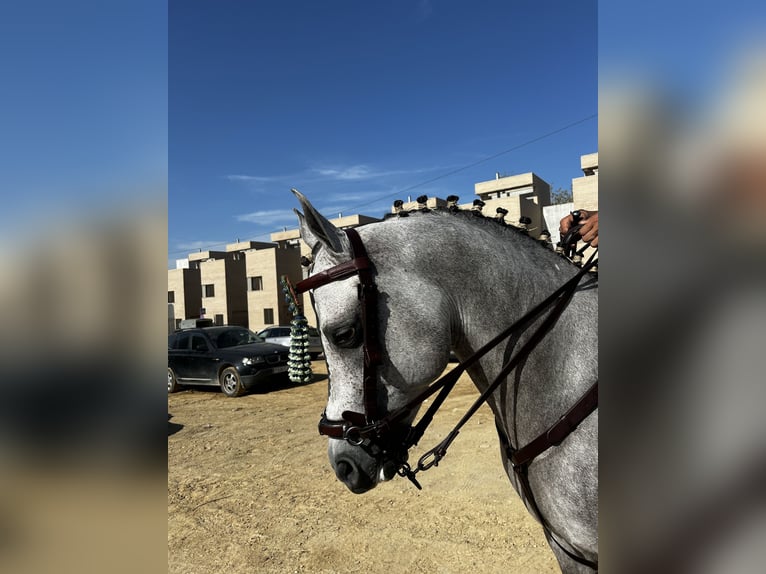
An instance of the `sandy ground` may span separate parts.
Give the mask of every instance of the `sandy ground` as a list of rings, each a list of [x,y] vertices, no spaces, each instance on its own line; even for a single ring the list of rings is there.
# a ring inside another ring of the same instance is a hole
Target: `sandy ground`
[[[215,390],[185,390],[168,397],[169,426],[168,447],[168,572],[198,574],[218,572],[237,573],[267,572],[290,573],[396,573],[405,571],[431,573],[558,572],[557,564],[544,539],[541,527],[530,517],[503,471],[490,410],[484,406],[462,431],[439,466],[419,475],[422,492],[400,476],[363,495],[354,495],[335,478],[326,455],[327,438],[319,436],[315,427],[326,399],[326,365],[318,360],[313,367],[318,380],[305,386],[275,385],[234,400]],[[410,458],[415,459],[442,439],[478,394],[465,375]]]

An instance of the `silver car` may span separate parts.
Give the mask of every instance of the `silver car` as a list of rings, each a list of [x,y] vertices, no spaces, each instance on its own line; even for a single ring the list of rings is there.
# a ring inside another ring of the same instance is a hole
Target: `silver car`
[[[264,329],[256,334],[267,342],[283,345],[289,347],[291,342],[290,333],[291,335],[291,326],[274,326]],[[317,329],[313,327],[308,327],[309,343],[309,352],[312,360],[317,358],[323,351],[320,335]]]

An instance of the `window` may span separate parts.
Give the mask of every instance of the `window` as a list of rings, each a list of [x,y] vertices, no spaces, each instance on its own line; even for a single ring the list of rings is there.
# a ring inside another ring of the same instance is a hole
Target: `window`
[[[223,314],[216,314],[215,317],[215,325],[221,326],[224,325],[224,318]]]
[[[264,311],[264,323],[268,325],[274,324],[274,314],[273,309],[269,308],[265,308]]]
[[[208,285],[203,285],[203,297],[214,297],[215,293],[214,284],[206,284]]]
[[[175,292],[173,291],[168,291],[168,303],[175,303]]]
[[[192,340],[192,349],[197,352],[208,352],[208,345],[206,341],[203,336],[197,335],[193,335]]]
[[[258,291],[263,290],[263,285],[262,276],[255,276],[250,278],[250,291]]]
[[[190,339],[190,335],[187,333],[183,334],[180,334],[175,340],[173,344],[173,349],[184,350],[188,350],[189,346]]]

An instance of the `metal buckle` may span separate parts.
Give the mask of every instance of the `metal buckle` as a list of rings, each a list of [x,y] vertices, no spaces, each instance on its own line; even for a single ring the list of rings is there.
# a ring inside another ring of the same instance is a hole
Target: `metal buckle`
[[[347,426],[344,426],[343,433],[343,439],[353,446],[359,446],[363,444],[365,439],[362,434],[360,427],[351,425]],[[356,433],[356,436],[352,436],[352,433]]]

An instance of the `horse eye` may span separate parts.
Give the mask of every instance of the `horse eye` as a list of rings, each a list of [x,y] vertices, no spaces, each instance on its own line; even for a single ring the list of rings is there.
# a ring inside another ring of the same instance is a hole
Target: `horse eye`
[[[339,347],[352,348],[358,344],[357,329],[352,326],[350,327],[346,327],[339,329],[333,333],[332,338],[334,344]]]

